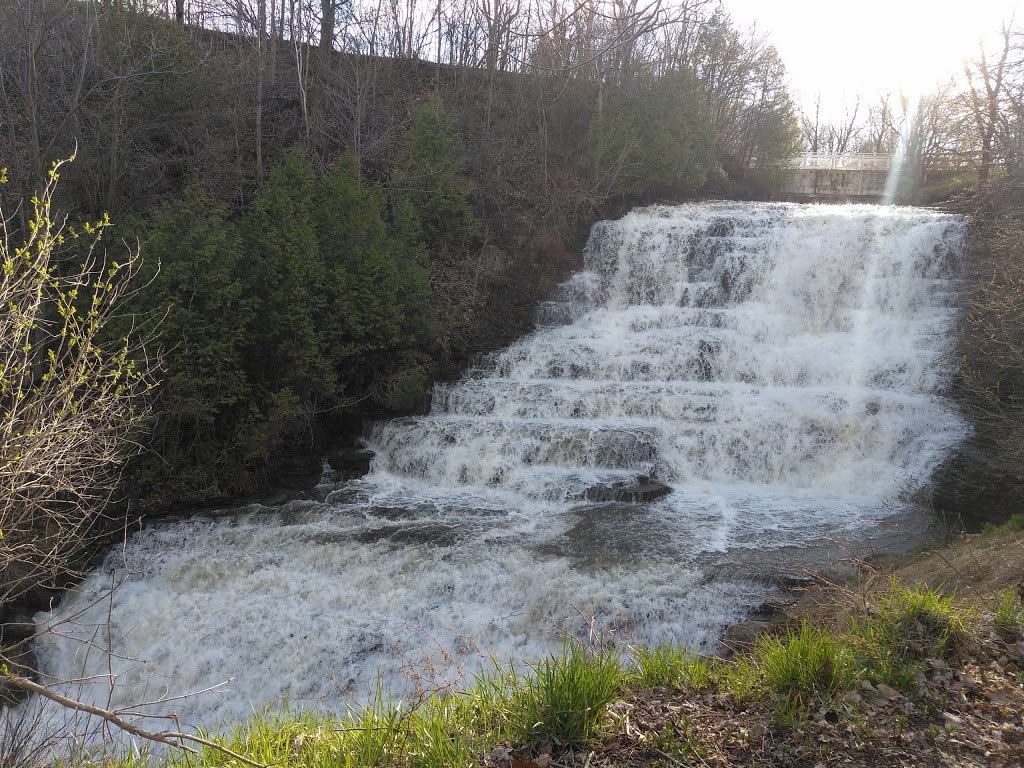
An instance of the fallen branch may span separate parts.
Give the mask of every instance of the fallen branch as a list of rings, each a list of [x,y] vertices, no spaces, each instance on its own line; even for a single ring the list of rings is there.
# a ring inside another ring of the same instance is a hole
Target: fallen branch
[[[187,741],[214,749],[253,768],[268,768],[268,766],[245,757],[217,743],[196,735],[173,731],[151,732],[137,726],[112,711],[84,703],[57,693],[27,678],[8,673],[4,678],[5,682],[22,690],[39,695],[66,708],[94,715],[113,725],[120,730],[148,741],[164,744],[194,755],[199,753],[196,749],[182,742]]]

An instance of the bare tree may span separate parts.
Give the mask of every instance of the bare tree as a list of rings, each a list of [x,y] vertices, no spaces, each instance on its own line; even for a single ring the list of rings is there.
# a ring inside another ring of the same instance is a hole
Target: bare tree
[[[816,95],[813,104],[813,115],[801,112],[800,119],[801,143],[806,152],[817,153],[821,151],[825,129],[821,122],[821,92]]]
[[[995,63],[989,63],[987,52],[982,48],[978,59],[964,63],[964,71],[968,85],[966,96],[974,122],[980,149],[978,168],[979,182],[984,184],[988,179],[994,158],[994,145],[999,127],[1002,102],[1005,94],[1004,79],[1007,73],[1007,64],[1012,47],[1011,42],[1012,21],[1002,26],[1002,48]]]
[[[899,143],[902,130],[902,118],[901,113],[893,104],[894,98],[892,94],[883,94],[878,97],[878,103],[869,108],[867,120],[858,149],[863,152],[880,153],[891,153],[895,151]]]

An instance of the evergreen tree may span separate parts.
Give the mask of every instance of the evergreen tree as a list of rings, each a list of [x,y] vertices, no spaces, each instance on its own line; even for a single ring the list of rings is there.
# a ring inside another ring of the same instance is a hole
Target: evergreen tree
[[[393,195],[398,206],[408,206],[421,232],[424,243],[434,256],[445,251],[465,249],[480,235],[480,224],[471,205],[469,183],[462,174],[467,162],[460,150],[460,139],[438,96],[432,93],[414,114],[391,180]],[[400,216],[407,216],[406,212],[400,210]]]
[[[684,72],[674,72],[653,81],[639,84],[635,91],[615,95],[601,113],[594,116],[586,136],[586,154],[595,182],[610,193],[636,199],[648,199],[660,196],[689,196],[704,184],[715,165],[712,133],[709,120],[692,78]]]
[[[239,412],[252,394],[243,367],[242,353],[255,307],[241,279],[241,245],[238,231],[230,220],[231,210],[211,197],[204,188],[193,186],[179,199],[156,212],[141,251],[149,270],[155,272],[144,298],[148,312],[158,317],[156,340],[161,348],[164,373],[157,403],[152,446],[161,460],[149,463],[148,481],[174,485],[180,490],[218,487],[218,476],[232,460],[232,445]]]
[[[335,385],[334,376],[322,353],[318,322],[325,309],[324,283],[325,271],[313,222],[315,203],[315,179],[301,148],[296,148],[270,173],[267,183],[249,212],[246,231],[251,292],[259,301],[260,310],[255,320],[250,347],[250,368],[256,382],[269,392],[286,388],[305,401],[331,394]]]
[[[345,155],[337,162],[319,185],[315,221],[320,250],[324,260],[326,284],[325,348],[339,378],[349,391],[370,387],[374,376],[391,371],[402,365],[402,353],[413,349],[422,330],[421,320],[427,296],[428,284],[424,270],[418,266],[402,240],[391,233],[385,221],[385,200],[379,188],[364,186],[355,158]]]
[[[260,306],[253,323],[246,355],[248,373],[257,393],[252,410],[248,458],[266,459],[284,440],[311,429],[317,412],[326,406],[336,392],[336,376],[324,352],[324,337],[319,325],[326,307],[324,286],[325,270],[313,221],[315,202],[315,179],[301,148],[294,148],[270,174],[266,184],[247,215],[245,235],[250,293]]]

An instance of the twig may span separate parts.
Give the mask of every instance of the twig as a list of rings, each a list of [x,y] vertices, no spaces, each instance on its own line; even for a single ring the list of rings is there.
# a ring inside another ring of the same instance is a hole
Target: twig
[[[66,708],[97,716],[125,732],[151,742],[161,743],[194,755],[198,754],[198,750],[181,742],[188,741],[214,749],[253,768],[269,768],[269,766],[252,760],[208,739],[202,737],[181,732],[153,732],[140,728],[111,711],[90,705],[56,693],[26,678],[17,675],[9,674],[3,679],[10,685],[46,698]]]

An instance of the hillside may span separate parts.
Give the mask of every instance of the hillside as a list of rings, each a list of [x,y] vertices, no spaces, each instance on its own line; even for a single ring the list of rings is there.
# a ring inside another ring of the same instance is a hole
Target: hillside
[[[277,480],[317,469],[325,445],[360,435],[363,421],[420,408],[429,381],[455,377],[479,354],[501,347],[532,329],[535,305],[578,265],[589,224],[642,203],[707,195],[768,195],[797,138],[796,118],[784,85],[784,68],[770,45],[737,29],[723,11],[707,7],[646,10],[620,19],[614,9],[589,8],[590,27],[566,29],[559,39],[543,41],[518,27],[538,22],[512,14],[486,54],[455,4],[443,9],[453,25],[428,62],[422,29],[415,44],[370,6],[342,10],[326,2],[317,40],[300,8],[261,4],[254,18],[241,5],[216,11],[193,3],[173,19],[150,5],[17,0],[0,8],[0,64],[4,71],[0,157],[6,169],[0,200],[12,241],[26,235],[29,215],[53,162],[68,159],[52,201],[72,222],[111,217],[103,245],[122,259],[136,251],[141,272],[131,327],[162,370],[143,456],[128,467],[128,493],[159,506],[219,502],[265,489]],[[605,42],[607,24],[627,25]]]

